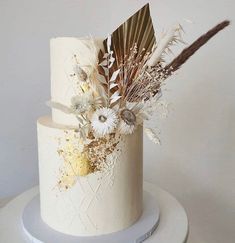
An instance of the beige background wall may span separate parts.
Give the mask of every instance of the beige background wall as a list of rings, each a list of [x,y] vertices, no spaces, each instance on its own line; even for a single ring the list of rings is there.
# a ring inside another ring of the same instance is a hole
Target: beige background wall
[[[169,117],[165,120],[154,119],[153,123],[158,126],[161,132],[162,146],[157,146],[145,139],[145,179],[155,182],[175,195],[182,203],[188,212],[190,223],[190,236],[189,243],[233,243],[235,238],[234,226],[235,222],[235,162],[234,146],[235,142],[235,36],[234,25],[213,39],[210,43],[201,49],[173,78],[169,80],[163,98],[172,104]],[[20,192],[37,183],[37,153],[35,120],[40,116],[50,112],[43,103],[50,98],[49,67],[49,38],[56,36],[82,36],[91,34],[95,36],[105,36],[145,3],[147,1],[133,0],[125,1],[83,0],[0,0],[0,139],[0,197],[6,197]],[[178,21],[183,25],[186,33],[185,40],[189,43],[202,33],[224,18],[234,19],[235,2],[231,0],[163,0],[150,1],[152,15],[157,34]],[[176,55],[180,49],[175,49]]]

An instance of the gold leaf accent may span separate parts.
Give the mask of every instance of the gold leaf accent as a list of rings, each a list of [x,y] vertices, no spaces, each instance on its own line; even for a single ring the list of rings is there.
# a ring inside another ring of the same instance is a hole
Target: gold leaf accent
[[[65,145],[57,150],[59,156],[63,158],[63,165],[60,169],[60,172],[58,185],[60,189],[65,190],[71,188],[76,183],[78,175],[79,176],[85,176],[89,174],[94,172],[89,161],[87,153],[80,151],[76,145],[76,142],[79,142],[77,136],[73,139],[68,137],[64,139]]]

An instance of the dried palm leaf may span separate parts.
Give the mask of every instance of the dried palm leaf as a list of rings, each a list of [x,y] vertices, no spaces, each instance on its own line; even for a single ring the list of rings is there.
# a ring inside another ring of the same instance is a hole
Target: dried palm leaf
[[[115,62],[110,69],[110,74],[119,69],[125,64],[125,59],[130,55],[131,49],[136,45],[137,49],[136,58],[138,57],[138,61],[142,62],[141,61],[144,57],[146,53],[151,52],[153,47],[156,42],[155,37],[154,30],[151,17],[150,15],[149,4],[147,4],[143,7],[132,16],[115,30],[111,35],[111,49],[114,53]],[[117,81],[117,83],[125,79],[125,71],[120,72]],[[108,53],[108,47],[107,43],[108,39],[104,40],[104,48],[106,53]],[[100,62],[102,61],[104,54],[101,50],[100,52],[99,57]],[[132,76],[127,78],[129,80],[125,80],[129,82],[134,78],[135,72],[132,72]],[[103,74],[103,70],[100,70],[100,73]]]

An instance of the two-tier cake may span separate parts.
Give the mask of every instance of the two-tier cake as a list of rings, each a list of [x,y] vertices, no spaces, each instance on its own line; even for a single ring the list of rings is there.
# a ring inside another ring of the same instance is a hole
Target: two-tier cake
[[[66,234],[78,236],[96,236],[120,231],[134,224],[140,218],[143,208],[143,130],[153,142],[159,143],[159,139],[155,130],[147,126],[143,127],[143,122],[151,117],[156,110],[162,110],[164,106],[160,99],[161,95],[161,88],[165,80],[170,76],[198,49],[220,30],[227,26],[229,22],[225,21],[216,26],[184,50],[170,63],[166,64],[164,58],[172,45],[181,41],[181,33],[182,29],[179,24],[166,32],[156,41],[148,4],[131,17],[104,40],[91,37],[83,38],[62,37],[52,39],[50,44],[51,58],[51,100],[47,103],[52,109],[52,116],[41,117],[38,121],[38,139],[41,217],[43,221],[53,229]]]
[[[121,230],[131,225],[140,217],[142,210],[142,130],[141,126],[131,135],[121,138],[116,134],[110,134],[106,137],[90,137],[84,142],[76,128],[77,120],[74,115],[65,113],[57,109],[53,109],[52,116],[43,117],[38,120],[38,136],[40,183],[41,211],[42,219],[51,227],[61,232],[73,235],[96,235],[105,234]],[[102,45],[101,41],[89,39],[68,38],[56,38],[51,40],[51,93],[53,101],[70,106],[71,99],[77,98],[84,102],[86,98],[77,85],[77,80],[71,75],[77,67],[76,59],[82,67],[89,65],[96,67],[98,59],[98,53]],[[82,86],[87,88],[87,82],[83,81]]]

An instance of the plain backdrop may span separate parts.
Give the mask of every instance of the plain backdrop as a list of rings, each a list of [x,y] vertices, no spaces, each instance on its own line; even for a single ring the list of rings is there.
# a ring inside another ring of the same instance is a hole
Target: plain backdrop
[[[169,79],[164,91],[163,99],[170,103],[170,113],[167,119],[161,120],[157,117],[153,119],[152,124],[159,128],[162,145],[156,146],[145,137],[144,152],[144,173],[145,179],[156,183],[176,196],[186,209],[189,217],[190,227],[189,243],[231,243],[235,242],[235,140],[235,35],[234,26],[232,25],[219,34],[191,58],[175,76]],[[105,36],[113,30],[148,1],[139,0],[119,1],[89,0],[0,0],[0,160],[0,198],[15,195],[38,183],[36,123],[37,118],[50,112],[44,102],[50,98],[49,38],[59,36]],[[165,29],[178,22],[183,26],[185,31],[184,39],[188,44],[218,22],[226,18],[233,20],[235,12],[235,1],[231,0],[155,0],[149,1],[157,37]],[[174,50],[176,54],[185,46],[181,45]]]

